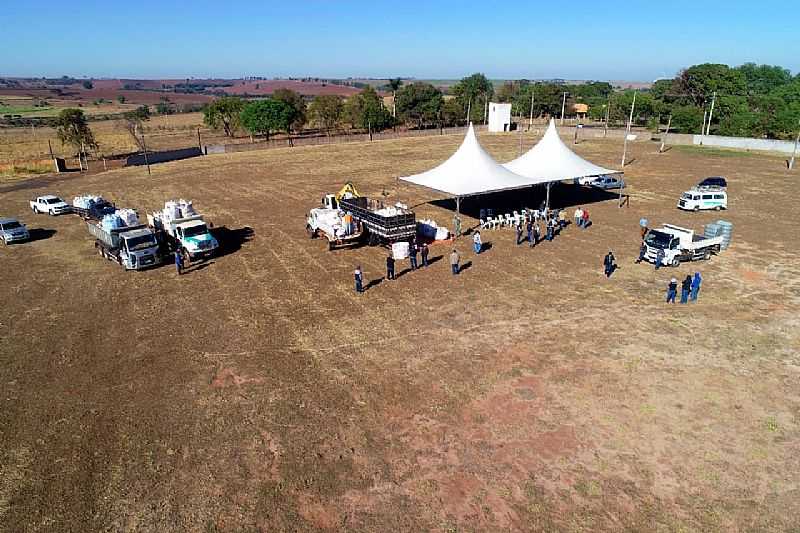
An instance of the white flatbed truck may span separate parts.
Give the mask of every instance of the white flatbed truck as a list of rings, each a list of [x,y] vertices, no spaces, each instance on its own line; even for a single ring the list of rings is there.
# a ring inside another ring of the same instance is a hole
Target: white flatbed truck
[[[707,260],[714,254],[719,253],[723,240],[723,235],[709,238],[696,234],[694,230],[665,223],[661,228],[653,229],[648,232],[644,241],[646,248],[645,259],[654,265],[661,249],[664,253],[661,265],[668,266],[677,266],[684,261]]]

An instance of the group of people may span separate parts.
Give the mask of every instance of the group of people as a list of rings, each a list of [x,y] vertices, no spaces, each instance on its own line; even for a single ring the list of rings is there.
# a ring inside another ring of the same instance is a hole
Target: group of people
[[[410,269],[414,271],[420,268],[429,266],[429,246],[425,243],[417,245],[415,241],[409,242],[409,257]],[[391,280],[395,280],[396,276],[395,272],[396,260],[391,250],[386,257],[386,279]],[[354,271],[355,289],[358,293],[364,292],[364,287],[363,283],[364,277],[363,270],[359,264]],[[418,253],[421,259],[421,267],[418,261]]]
[[[576,226],[584,229],[589,227],[591,224],[589,210],[579,206],[574,213],[574,217]]]
[[[681,291],[680,304],[686,304],[690,301],[695,302],[697,299],[702,281],[702,278],[699,272],[695,272],[694,276],[687,275],[681,283]],[[667,303],[675,303],[678,287],[678,280],[673,277],[668,284],[666,300]]]

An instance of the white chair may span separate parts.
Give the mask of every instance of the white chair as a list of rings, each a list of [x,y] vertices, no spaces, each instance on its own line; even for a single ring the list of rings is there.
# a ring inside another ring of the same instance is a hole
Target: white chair
[[[480,219],[480,229],[486,229],[490,227],[491,222],[489,219],[483,220],[485,219]]]
[[[512,226],[514,221],[512,216],[510,214],[506,213],[505,216],[505,220],[504,222],[506,226]]]
[[[513,211],[513,215],[514,225],[516,226],[522,224],[522,218],[518,212],[517,211]]]

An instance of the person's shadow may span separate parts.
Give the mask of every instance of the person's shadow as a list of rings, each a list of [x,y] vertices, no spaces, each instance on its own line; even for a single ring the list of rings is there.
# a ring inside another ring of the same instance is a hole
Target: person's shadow
[[[377,286],[383,282],[385,278],[386,277],[379,277],[381,278],[374,279],[368,282],[363,288],[363,292],[365,292],[370,289]]]
[[[472,264],[473,264],[472,261],[469,261],[460,266],[458,271],[459,273],[460,274],[470,268],[471,268]]]

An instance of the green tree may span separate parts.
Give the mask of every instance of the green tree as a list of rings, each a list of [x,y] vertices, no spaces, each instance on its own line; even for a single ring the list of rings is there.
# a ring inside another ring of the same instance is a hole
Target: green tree
[[[793,80],[790,71],[779,66],[763,65],[758,65],[754,63],[746,63],[734,69],[740,73],[745,80],[748,95],[765,95],[784,85],[788,84]]]
[[[150,120],[150,114],[148,106],[142,105],[134,110],[123,113],[123,125],[125,129],[129,134],[134,142],[140,150],[144,150],[145,148],[144,142],[139,133],[143,130],[143,122]]]
[[[341,122],[343,107],[342,99],[336,95],[319,95],[314,98],[310,105],[308,110],[311,117],[314,121],[330,135],[331,130],[335,129]]]
[[[57,137],[64,144],[70,145],[80,151],[90,148],[97,148],[98,145],[88,124],[87,118],[81,109],[68,108],[61,111],[57,117],[55,122]]]
[[[290,129],[296,132],[301,131],[307,121],[306,112],[307,111],[305,99],[298,93],[289,89],[278,89],[273,92],[272,97],[275,100],[281,101],[287,104],[292,110],[290,125]]]
[[[672,129],[679,132],[692,134],[699,133],[703,120],[703,110],[695,106],[688,106],[679,106],[672,109],[672,121],[671,125]]]
[[[204,119],[204,123],[212,129],[223,129],[226,136],[233,137],[236,130],[239,126],[240,122],[240,115],[246,103],[241,99],[236,97],[226,96],[217,99],[208,105],[203,109]]]
[[[162,96],[159,101],[156,105],[156,111],[158,114],[165,115],[174,114],[174,108],[171,102],[168,97]]]
[[[675,79],[661,79],[654,82],[649,91],[650,94],[656,99],[666,102],[675,92],[674,87]]]
[[[125,96],[123,95],[119,95],[117,96],[117,100],[120,104],[124,104],[126,100]]]
[[[241,112],[241,125],[253,135],[265,135],[268,140],[272,132],[283,131],[289,132],[291,128],[294,111],[292,107],[283,101],[270,98],[247,103]]]
[[[470,110],[469,120],[473,122],[483,122],[485,115],[485,107],[494,94],[494,89],[492,84],[483,73],[476,73],[461,79],[457,84],[452,87],[451,91],[460,105],[465,115],[468,109]]]
[[[692,66],[680,73],[676,81],[676,87],[677,91],[688,98],[693,105],[703,106],[706,101],[711,98],[713,91],[725,96],[745,95],[747,88],[745,77],[741,72],[723,64],[702,64]]]
[[[456,126],[463,123],[465,116],[465,112],[458,101],[454,98],[447,98],[444,99],[441,111],[441,115],[442,125],[447,126]]]
[[[392,126],[393,122],[391,115],[383,106],[382,101],[373,87],[368,86],[363,89],[361,93],[351,96],[347,101],[345,105],[345,114],[353,128],[357,128],[366,129],[370,128],[374,131],[380,131]]]
[[[89,90],[93,89],[93,84],[91,80],[85,80],[82,84],[82,85],[85,89]]]
[[[395,106],[401,119],[406,122],[413,122],[420,128],[427,124],[436,123],[440,120],[440,113],[443,102],[442,92],[429,83],[416,82],[404,87],[397,92]]]

